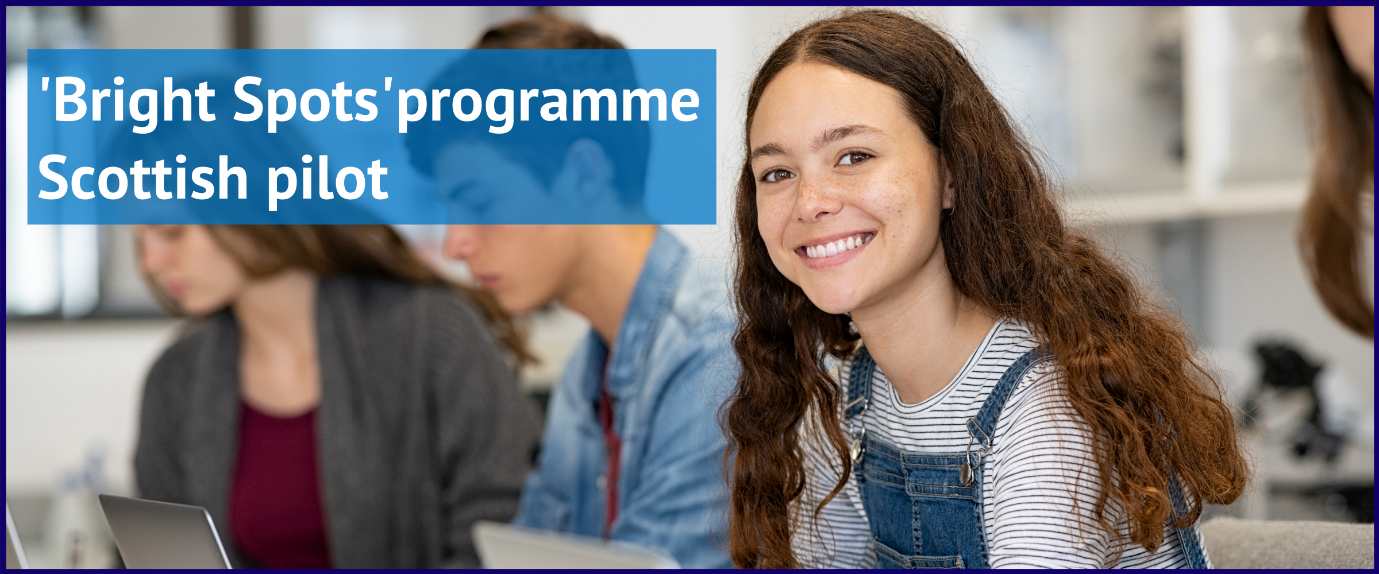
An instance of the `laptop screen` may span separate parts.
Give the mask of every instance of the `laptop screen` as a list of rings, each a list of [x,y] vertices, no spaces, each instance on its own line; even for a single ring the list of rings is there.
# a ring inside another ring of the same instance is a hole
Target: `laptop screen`
[[[7,556],[6,565],[6,569],[27,569],[29,566],[18,536],[18,534],[7,503],[6,505],[7,539],[7,548],[6,552]]]
[[[102,494],[98,498],[117,547],[126,566],[132,569],[166,568],[189,569],[225,569],[231,567],[211,517],[203,507],[128,498]]]

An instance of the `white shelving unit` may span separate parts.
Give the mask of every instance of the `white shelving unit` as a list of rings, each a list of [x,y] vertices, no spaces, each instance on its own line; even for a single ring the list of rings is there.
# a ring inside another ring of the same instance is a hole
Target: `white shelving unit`
[[[1207,188],[1209,193],[1197,193],[1191,188],[1120,194],[1113,196],[1100,196],[1089,194],[1065,198],[1063,209],[1072,224],[1136,224],[1283,213],[1293,213],[1300,208],[1306,197],[1308,186],[1307,180],[1294,180]]]
[[[1281,146],[1305,155],[1299,124],[1302,109],[1286,109],[1286,104],[1298,103],[1303,79],[1299,61],[1301,46],[1296,23],[1301,23],[1301,9],[1295,7],[1243,8],[1215,6],[1181,7],[1183,59],[1184,185],[1178,188],[1118,194],[1085,194],[1069,198],[1064,207],[1075,220],[1128,224],[1294,212],[1301,207],[1307,195],[1306,157],[1294,158],[1294,173],[1281,176],[1269,172],[1254,178],[1240,178],[1239,162],[1239,133],[1233,123],[1253,121],[1241,112],[1240,92],[1249,90],[1249,83],[1232,80],[1269,73],[1268,66],[1279,68],[1272,75],[1295,76],[1292,93],[1276,94],[1285,108],[1284,129],[1291,132]],[[1270,11],[1263,26],[1240,26],[1246,11]],[[1244,53],[1236,48],[1242,44],[1253,44],[1253,51]]]
[[[933,19],[953,35],[990,85],[1049,160],[1065,187],[1064,207],[1073,222],[1117,225],[1221,218],[1295,212],[1306,197],[1309,154],[1304,124],[1301,25],[1302,7],[963,7],[930,9]]]

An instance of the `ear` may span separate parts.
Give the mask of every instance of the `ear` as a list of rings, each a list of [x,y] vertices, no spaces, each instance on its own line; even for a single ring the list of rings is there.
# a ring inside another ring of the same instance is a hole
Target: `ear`
[[[942,177],[943,182],[942,203],[942,209],[948,210],[953,208],[956,191],[950,174],[945,170],[944,174]]]
[[[586,205],[597,204],[616,195],[613,186],[614,168],[601,144],[588,138],[582,138],[573,142],[568,149],[560,172],[553,183],[553,191],[579,204]]]

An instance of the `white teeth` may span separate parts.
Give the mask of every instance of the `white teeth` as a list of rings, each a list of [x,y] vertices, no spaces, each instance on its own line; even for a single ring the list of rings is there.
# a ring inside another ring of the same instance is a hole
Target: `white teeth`
[[[860,236],[852,236],[822,245],[810,246],[805,247],[806,256],[809,258],[817,258],[830,257],[851,250],[869,243],[871,239],[874,239],[874,233]]]

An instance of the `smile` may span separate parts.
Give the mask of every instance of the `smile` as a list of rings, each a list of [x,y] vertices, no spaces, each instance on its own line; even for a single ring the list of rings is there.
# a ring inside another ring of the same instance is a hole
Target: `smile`
[[[857,234],[823,244],[811,246],[806,246],[802,248],[805,256],[810,259],[819,259],[835,256],[863,246],[871,241],[875,236],[875,232],[866,232]]]

